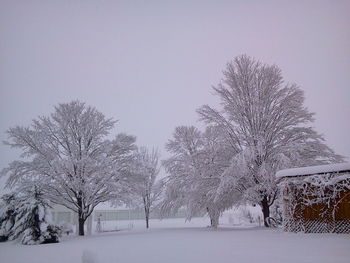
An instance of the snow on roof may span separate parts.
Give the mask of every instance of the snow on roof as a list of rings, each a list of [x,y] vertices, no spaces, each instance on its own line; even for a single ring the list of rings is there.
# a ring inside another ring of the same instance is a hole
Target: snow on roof
[[[327,173],[334,172],[350,171],[350,163],[339,163],[337,164],[333,164],[314,166],[306,167],[296,168],[281,170],[276,173],[276,177],[286,177],[295,176],[310,175]]]

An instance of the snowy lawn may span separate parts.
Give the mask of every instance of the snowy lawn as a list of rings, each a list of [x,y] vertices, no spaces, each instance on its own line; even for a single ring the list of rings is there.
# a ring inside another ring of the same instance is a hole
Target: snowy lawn
[[[64,238],[61,243],[53,244],[29,246],[21,245],[15,242],[0,243],[0,262],[33,263],[46,263],[83,262],[83,257],[94,261],[84,261],[84,262],[139,263],[193,263],[197,262],[204,263],[244,262],[293,263],[311,262],[322,263],[350,262],[350,235],[342,234],[301,234],[285,233],[280,230],[255,227],[231,227],[225,226],[215,230],[205,227],[208,219],[197,218],[188,223],[184,223],[183,219],[164,220],[160,222],[156,220],[151,220],[151,230],[141,229],[141,222],[137,222],[132,230],[122,230],[115,232],[101,233],[90,236],[80,237],[73,236]]]

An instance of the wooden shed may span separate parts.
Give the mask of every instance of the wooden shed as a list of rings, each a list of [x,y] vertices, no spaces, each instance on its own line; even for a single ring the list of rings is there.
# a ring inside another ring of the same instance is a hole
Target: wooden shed
[[[334,164],[306,167],[282,170],[276,173],[276,177],[280,178],[280,187],[283,194],[283,226],[285,231],[292,232],[319,233],[350,233],[350,163],[342,163],[340,164]]]

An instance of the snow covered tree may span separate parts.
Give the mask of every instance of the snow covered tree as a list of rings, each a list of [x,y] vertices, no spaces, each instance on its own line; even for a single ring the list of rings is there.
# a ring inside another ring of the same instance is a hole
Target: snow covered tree
[[[59,228],[52,224],[51,219],[51,213],[50,211],[51,207],[49,201],[44,198],[38,187],[34,186],[31,190],[27,189],[26,191],[20,193],[3,195],[2,200],[2,204],[0,214],[0,235],[2,241],[13,240],[20,237],[22,244],[30,244],[53,243],[58,242]]]
[[[274,202],[277,196],[277,191],[275,173],[279,169],[341,161],[342,157],[335,154],[330,148],[325,145],[321,136],[310,126],[313,120],[313,115],[304,106],[304,97],[303,92],[296,84],[285,84],[282,77],[281,70],[276,66],[263,64],[250,57],[244,55],[235,58],[232,62],[227,65],[223,81],[214,90],[221,100],[222,110],[217,110],[206,105],[201,107],[198,111],[200,118],[208,124],[217,126],[223,131],[232,149],[231,164],[222,175],[220,186],[217,193],[217,199],[224,198],[229,193],[239,191],[245,200],[260,205],[265,219],[269,217],[270,207]]]
[[[226,158],[231,155],[226,152],[230,150],[226,145],[224,139],[221,135],[220,130],[214,127],[208,127],[204,133],[200,132],[197,128],[193,127],[180,126],[176,128],[172,140],[169,140],[166,146],[167,150],[173,155],[162,163],[168,173],[166,187],[165,198],[162,204],[162,210],[164,214],[170,211],[175,212],[184,205],[187,209],[188,215],[188,219],[197,214],[202,214],[206,213],[209,215],[212,227],[217,227],[219,222],[219,216],[227,207],[225,202],[216,202],[215,197],[220,181],[220,176],[224,170],[229,164],[229,159]]]
[[[121,198],[130,185],[129,177],[128,164],[132,158],[132,153],[135,148],[135,137],[124,134],[118,134],[112,141],[107,138],[116,121],[107,118],[96,109],[78,101],[74,101],[66,104],[59,104],[51,115],[47,117],[42,116],[33,121],[32,125],[28,127],[18,127],[11,128],[7,131],[9,138],[6,144],[22,150],[22,160],[12,162],[2,173],[10,176],[7,182],[7,187],[23,187],[35,184],[40,186],[45,197],[54,203],[62,205],[78,214],[79,230],[79,235],[84,235],[84,223],[99,203],[114,199]]]
[[[51,213],[52,208],[49,201],[44,198],[38,187],[33,187],[32,191],[27,191],[25,194],[20,196],[18,202],[18,207],[16,207],[16,214],[15,223],[13,227],[13,232],[10,238],[15,239],[19,237],[21,238],[21,243],[27,245],[39,244],[48,243],[55,243],[59,242],[59,228],[52,224]]]
[[[16,213],[16,208],[18,205],[18,201],[15,195],[13,194],[7,194],[3,196],[2,195],[0,202],[0,242],[7,241],[12,235],[13,231],[13,227],[15,223]]]
[[[156,201],[158,201],[161,194],[163,185],[162,180],[156,182],[157,176],[159,173],[159,152],[153,149],[150,153],[145,147],[141,147],[135,154],[134,159],[134,174],[138,177],[137,181],[134,186],[136,194],[142,200],[142,204],[145,214],[146,228],[149,228],[149,222],[150,214]]]

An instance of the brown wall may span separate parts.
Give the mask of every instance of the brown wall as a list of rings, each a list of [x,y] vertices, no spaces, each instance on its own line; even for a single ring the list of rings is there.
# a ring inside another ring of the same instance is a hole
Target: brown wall
[[[294,218],[310,220],[322,219],[324,221],[333,221],[333,212],[335,212],[335,220],[339,220],[350,219],[350,191],[340,193],[339,197],[331,201],[330,204],[314,204],[310,206],[305,206],[301,201],[297,203],[293,216]],[[300,193],[293,193],[299,197],[300,201],[303,194]],[[289,203],[285,201],[285,205],[289,206]]]

